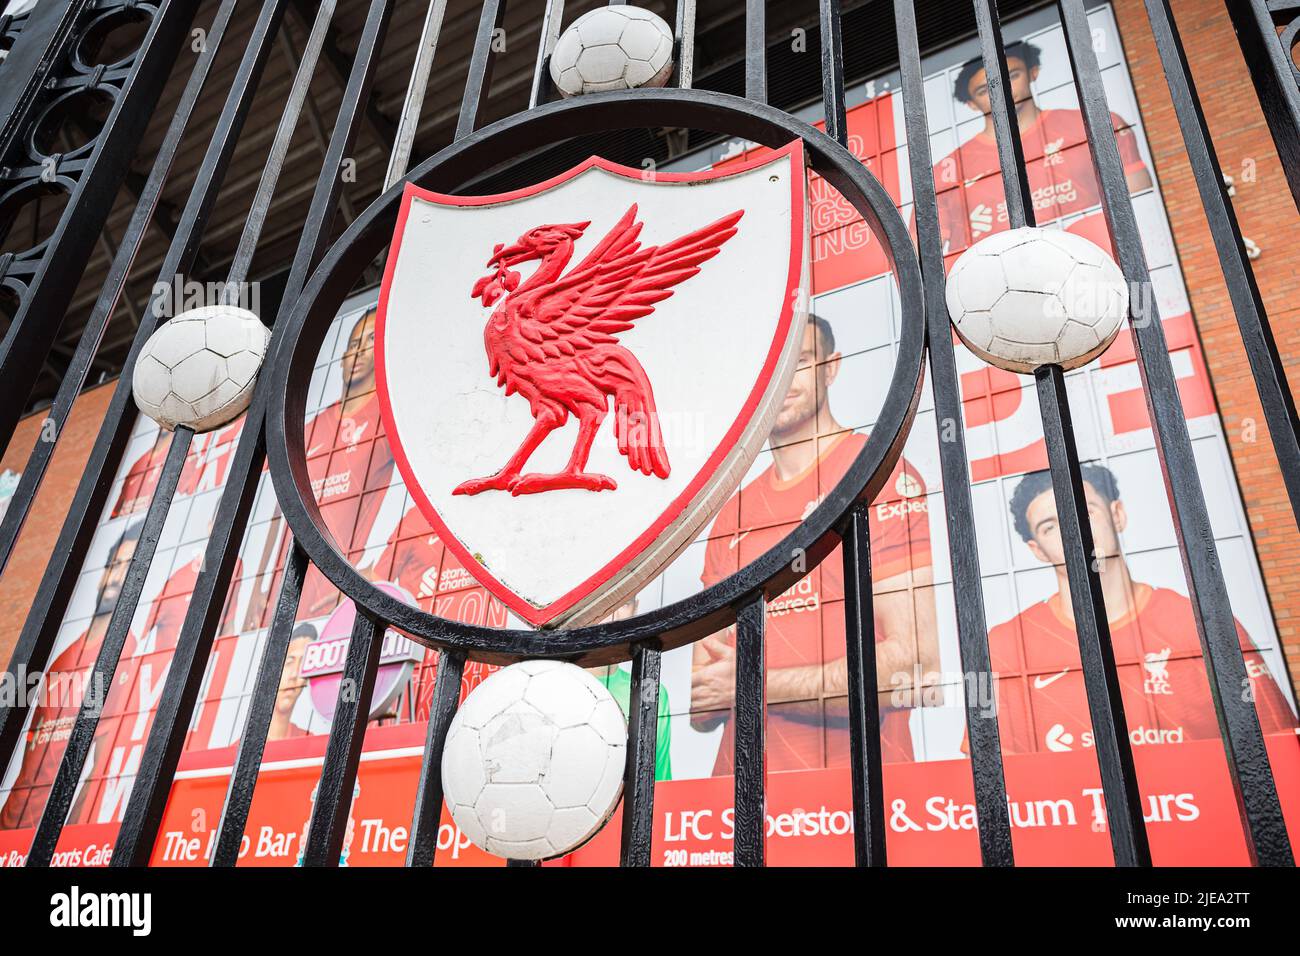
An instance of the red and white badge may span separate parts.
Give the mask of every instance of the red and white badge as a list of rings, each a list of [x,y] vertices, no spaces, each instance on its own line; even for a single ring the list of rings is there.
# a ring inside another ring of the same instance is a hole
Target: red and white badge
[[[685,546],[733,490],[762,446],[794,372],[806,317],[808,250],[803,145],[797,141],[762,160],[717,172],[653,174],[594,158],[547,182],[506,194],[462,198],[406,187],[386,270],[377,319],[377,380],[385,425],[400,472],[426,518],[471,574],[532,626],[574,626],[598,620],[634,595]]]

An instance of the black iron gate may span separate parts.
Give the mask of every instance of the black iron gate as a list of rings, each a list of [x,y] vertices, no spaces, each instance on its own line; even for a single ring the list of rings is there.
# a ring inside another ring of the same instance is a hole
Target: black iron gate
[[[789,561],[796,552],[815,565],[843,544],[855,854],[858,865],[885,865],[885,825],[867,508],[902,453],[928,363],[938,417],[956,429],[940,446],[962,669],[988,681],[991,669],[955,359],[944,295],[945,279],[914,0],[873,4],[882,22],[894,25],[915,200],[916,246],[883,186],[848,152],[840,1],[819,2],[824,133],[767,103],[765,2],[744,5],[744,97],[692,89],[695,3],[676,3],[675,87],[558,100],[550,88],[546,63],[563,19],[563,0],[534,1],[542,26],[527,110],[482,127],[505,0],[483,3],[453,144],[407,174],[406,169],[447,3],[431,0],[381,198],[353,220],[332,247],[344,166],[361,123],[374,120],[369,97],[395,0],[372,0],[277,314],[266,316],[274,342],[235,454],[112,858],[114,866],[146,865],[151,856],[264,461],[269,457],[279,503],[295,535],[210,861],[228,867],[237,860],[305,574],[313,564],[359,608],[343,675],[361,690],[335,711],[304,854],[306,865],[336,865],[342,847],[384,629],[395,625],[438,652],[437,676],[407,858],[408,865],[431,865],[442,803],[441,754],[467,658],[501,662],[541,656],[589,664],[633,661],[622,842],[623,865],[649,866],[661,653],[736,624],[735,863],[764,863],[764,606],[803,575]],[[332,545],[310,491],[301,426],[312,359],[343,298],[387,246],[404,181],[446,192],[469,190],[503,164],[575,136],[644,126],[701,130],[775,146],[802,137],[813,168],[848,200],[888,245],[902,300],[902,334],[891,389],[870,441],[836,488],[785,542],[698,596],[625,621],[564,632],[499,630],[459,624],[418,611],[374,589]],[[26,253],[0,258],[0,281],[19,303],[0,346],[0,438],[10,441],[66,304],[198,5],[177,1],[41,0],[30,14],[0,20],[8,56],[0,70],[0,207],[21,189],[64,190],[70,195],[56,233]],[[1251,859],[1263,865],[1291,865],[1292,853],[1255,708],[1240,692],[1246,671],[1159,314],[1135,291],[1130,312],[1143,382],[1218,719]],[[221,0],[129,224],[47,418],[60,435],[124,285],[216,56],[235,17],[256,19],[159,274],[160,298],[191,268],[290,0]],[[1116,865],[1148,865],[1151,859],[1091,537],[1062,370],[1050,365],[1036,379]],[[1167,0],[1145,2],[1292,507],[1300,513],[1300,427]],[[131,371],[162,310],[144,310],[97,439],[9,664],[10,681],[47,668],[54,642],[132,426]],[[1058,2],[1109,233],[1126,277],[1136,291],[1150,281],[1082,0]],[[1300,90],[1290,48],[1300,22],[1300,4],[1226,0],[1296,194],[1300,199]],[[973,0],[1011,226],[1034,225],[1034,216],[994,0]],[[174,436],[90,681],[107,686],[113,678],[194,432],[182,427]],[[316,65],[333,54],[326,37],[336,2],[320,2],[228,278],[233,289],[245,280]],[[1014,864],[997,720],[969,695],[966,712],[982,859],[989,867]],[[78,714],[31,847],[29,865],[50,864],[101,716],[89,697]],[[103,130],[86,146],[61,154],[35,149],[27,132],[61,98],[89,89],[104,91],[115,102]],[[150,22],[140,48],[119,63],[88,69],[76,53],[100,18],[126,13]],[[7,564],[57,443],[37,441],[0,529],[0,566]],[[29,700],[0,703],[0,759],[8,761],[20,746]]]

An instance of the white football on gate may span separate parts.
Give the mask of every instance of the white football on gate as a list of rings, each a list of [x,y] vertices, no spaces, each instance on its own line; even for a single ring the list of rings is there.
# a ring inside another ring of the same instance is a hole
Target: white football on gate
[[[138,358],[132,378],[133,394],[139,409],[168,431],[184,425],[198,432],[210,431],[234,419],[248,407],[260,368],[265,358],[271,333],[254,313],[232,305],[217,305],[188,310],[160,326],[145,343]]]
[[[1017,373],[1030,374],[1043,365],[1057,364],[1066,369],[1081,367],[1101,355],[1115,339],[1128,313],[1128,291],[1123,272],[1106,252],[1086,238],[1060,230],[1026,227],[993,234],[972,245],[956,260],[947,279],[946,301],[956,333],[972,352],[990,364]]]
[[[666,22],[650,11],[626,4],[598,7],[579,17],[561,35],[551,55],[550,70],[552,81],[563,96],[570,97],[587,93],[664,86],[672,72],[673,32]]]
[[[455,824],[472,843],[489,853],[511,859],[538,860],[560,856],[581,846],[597,833],[615,812],[622,794],[627,727],[620,705],[598,679],[579,667],[564,662],[536,660],[517,663],[493,673],[469,694],[450,724],[441,761],[445,799]]]

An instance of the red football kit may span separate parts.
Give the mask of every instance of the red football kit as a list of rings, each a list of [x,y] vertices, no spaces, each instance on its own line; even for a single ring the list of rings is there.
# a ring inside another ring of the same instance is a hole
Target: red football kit
[[[1171,590],[1135,583],[1135,611],[1109,624],[1132,744],[1174,743],[1220,736],[1189,599]],[[990,651],[997,682],[999,729],[1004,752],[1067,751],[1095,746],[1074,625],[1062,614],[1060,592],[989,631]],[[1236,626],[1260,723],[1265,734],[1294,728],[1293,711],[1240,623]]]
[[[376,567],[376,577],[395,583],[411,594],[421,609],[447,619],[478,626],[505,627],[508,621],[505,605],[476,582],[451,551],[445,547],[417,508],[411,508],[395,529]],[[415,718],[416,722],[428,719],[436,675],[437,651],[426,650],[424,660],[412,682],[412,692],[416,701]],[[467,661],[462,676],[461,700],[498,666]]]
[[[313,492],[325,524],[341,552],[347,556],[366,548],[386,493],[393,480],[394,460],[384,432],[378,396],[372,392],[361,406],[345,416],[342,400],[326,407],[304,426],[307,463]],[[310,620],[328,614],[340,600],[337,590],[313,564],[304,578],[297,620]],[[290,540],[286,533],[279,548],[267,606],[263,610],[262,626],[268,626],[274,611]]]
[[[1099,205],[1100,191],[1093,168],[1081,113],[1077,110],[1050,109],[1040,111],[1034,124],[1020,131],[1035,214],[1039,225]],[[1009,228],[996,141],[982,131],[934,165],[934,174],[946,255],[956,254],[986,235]],[[1126,175],[1144,167],[1134,132],[1120,116],[1111,114]]]
[[[243,417],[232,423],[209,433],[194,436],[178,483],[176,497],[184,497],[223,487],[242,427]],[[156,488],[167,452],[168,441],[158,441],[140,456],[129,469],[110,517],[116,518],[146,510]]]
[[[865,435],[848,433],[826,440],[828,446],[812,468],[785,481],[778,478],[772,465],[730,499],[715,518],[706,550],[702,582],[709,587],[762,555],[792,531],[837,483],[868,441]],[[766,663],[769,670],[829,663],[846,657],[843,604],[835,604],[822,613],[825,602],[843,600],[842,559],[838,550],[767,607]],[[846,697],[767,704],[767,768],[776,771],[849,765],[849,739]],[[930,536],[924,483],[911,465],[901,458],[870,514],[873,576],[878,580],[931,565]],[[910,709],[881,706],[881,733],[885,761],[897,762],[914,760],[909,725]],[[733,773],[734,721],[728,714],[713,774],[725,775]],[[877,642],[886,639],[881,629],[877,629]]]
[[[201,555],[174,571],[155,600],[140,636],[129,632],[110,688],[108,688],[83,784],[68,817],[68,824],[110,821],[120,816],[141,758],[198,573]],[[39,821],[100,650],[108,622],[106,614],[94,638],[88,629],[53,661],[48,670],[46,700],[32,715],[21,766],[10,796],[0,814],[0,829],[33,827]],[[224,613],[221,634],[231,633],[235,601],[229,600]]]

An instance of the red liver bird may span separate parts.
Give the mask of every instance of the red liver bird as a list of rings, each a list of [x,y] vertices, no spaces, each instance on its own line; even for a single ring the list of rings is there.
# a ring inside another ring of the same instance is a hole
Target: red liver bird
[[[518,495],[561,489],[612,490],[618,486],[612,477],[585,471],[592,443],[614,399],[616,443],[633,470],[667,479],[670,471],[650,382],[637,358],[616,338],[654,310],[655,304],[672,295],[672,288],[696,273],[736,231],[743,209],[664,245],[642,247],[637,239],[642,229],[634,203],[603,240],[568,275],[562,275],[589,222],[543,225],[524,233],[512,246],[498,246],[487,263],[495,272],[478,280],[471,294],[489,307],[505,296],[490,316],[483,333],[490,371],[508,395],[518,392],[528,400],[535,422],[520,446],[496,475],[464,481],[452,493],[472,495],[489,490],[506,490]],[[554,474],[522,473],[526,461],[550,432],[566,424],[571,414],[579,420],[578,438],[565,471]],[[510,266],[540,259],[536,272],[523,283]]]

